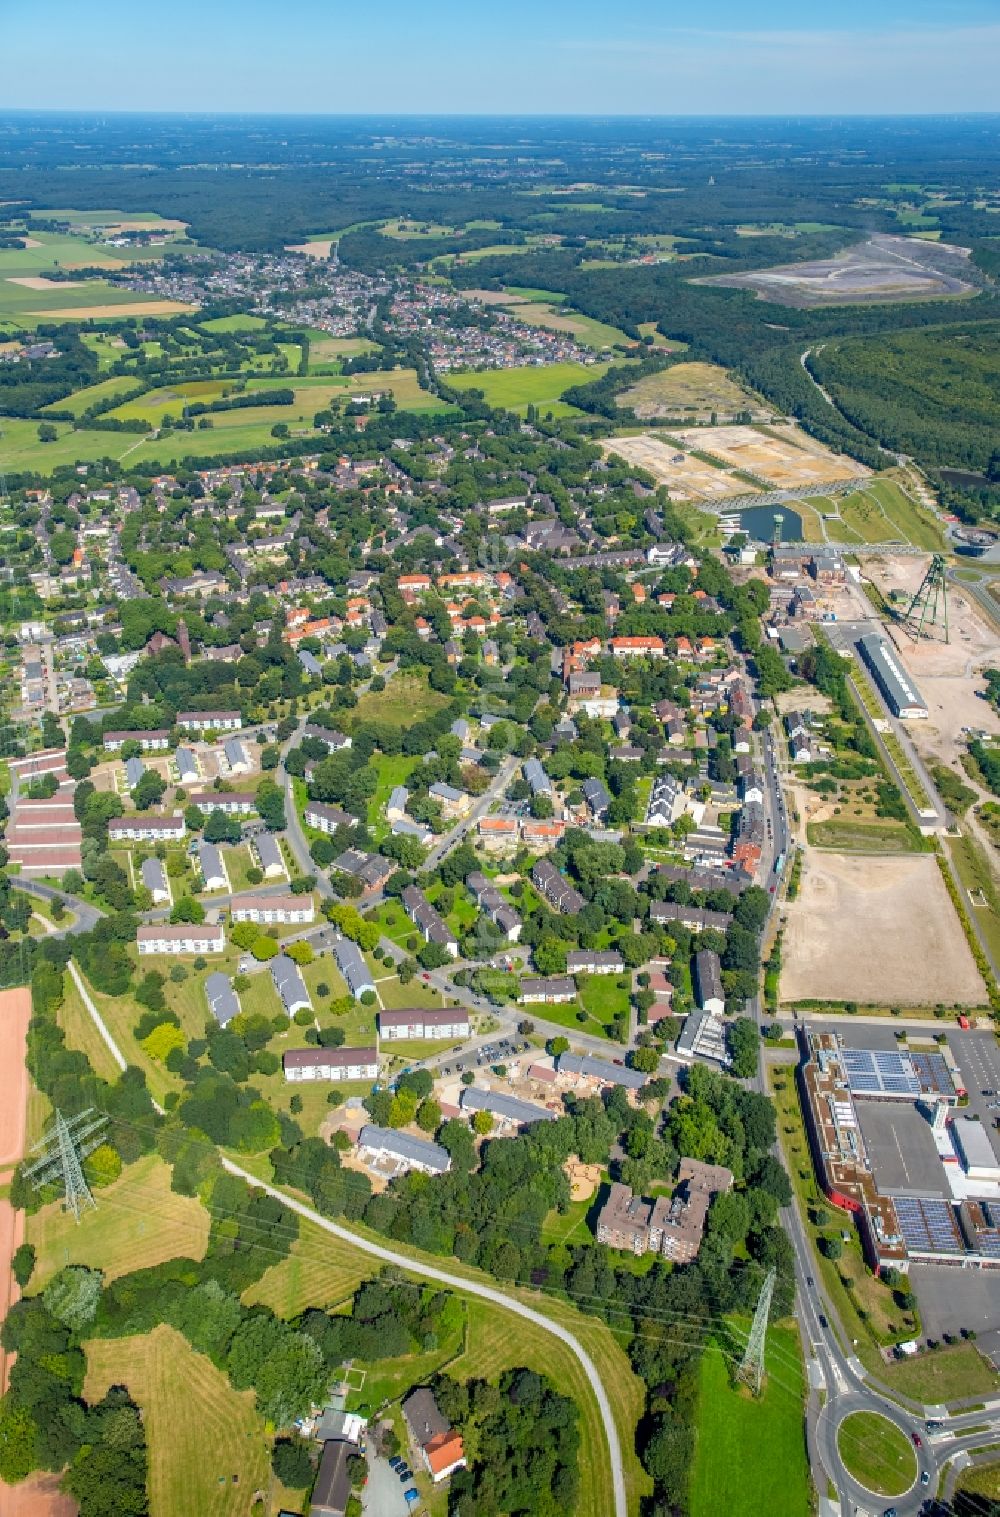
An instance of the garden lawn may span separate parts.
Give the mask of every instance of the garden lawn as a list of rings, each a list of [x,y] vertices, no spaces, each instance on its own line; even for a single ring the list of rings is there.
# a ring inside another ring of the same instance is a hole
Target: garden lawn
[[[457,389],[481,389],[489,405],[517,410],[533,404],[543,407],[560,399],[564,391],[572,386],[596,382],[607,372],[608,364],[585,365],[568,362],[542,366],[531,366],[492,371],[456,373],[449,376],[448,384]]]
[[[717,1342],[709,1344],[701,1359],[695,1457],[691,1469],[690,1517],[760,1517],[806,1517],[811,1510],[810,1485],[804,1432],[802,1375],[797,1336],[791,1329],[773,1326],[769,1329],[765,1391],[759,1400],[731,1385],[727,1360]]]
[[[628,1013],[630,1001],[630,975],[595,975],[581,976],[578,982],[579,999],[582,1006],[597,1020],[610,1026],[617,1016]]]
[[[202,1259],[207,1244],[210,1217],[197,1199],[174,1194],[170,1188],[170,1168],[155,1154],[145,1156],[125,1168],[117,1181],[96,1191],[97,1209],[84,1212],[78,1225],[56,1200],[27,1218],[26,1235],[37,1251],[36,1269],[32,1279],[32,1291],[40,1289],[66,1263],[79,1263],[103,1269],[106,1281],[178,1256]]]
[[[587,1217],[597,1198],[596,1194],[588,1199],[570,1203],[566,1213],[562,1213],[555,1209],[549,1212],[542,1224],[541,1239],[544,1244],[570,1244],[574,1246],[592,1243],[594,1238],[587,1224]]]
[[[446,696],[430,688],[425,676],[412,673],[398,673],[388,682],[383,692],[366,691],[344,721],[345,730],[350,731],[356,726],[369,721],[377,721],[407,727],[439,710],[449,700]]]
[[[884,1497],[899,1496],[908,1490],[917,1477],[917,1458],[907,1436],[893,1422],[875,1412],[855,1412],[844,1419],[838,1430],[838,1448],[847,1469],[867,1490]]]
[[[522,1013],[527,1019],[550,1022],[563,1027],[572,1032],[606,1038],[610,1036],[609,1030],[605,1023],[584,1010],[578,1002],[552,1004],[538,1003],[525,1003]],[[581,1021],[579,1014],[583,1009],[585,1014]]]
[[[149,1334],[115,1340],[91,1340],[86,1346],[88,1369],[83,1391],[88,1402],[98,1400],[111,1385],[124,1383],[142,1409],[149,1450],[150,1517],[176,1517],[183,1512],[199,1517],[242,1517],[249,1509],[249,1498],[257,1488],[270,1489],[270,1442],[264,1422],[256,1410],[253,1392],[235,1392],[224,1374],[205,1356],[194,1352],[180,1333],[162,1324]]]

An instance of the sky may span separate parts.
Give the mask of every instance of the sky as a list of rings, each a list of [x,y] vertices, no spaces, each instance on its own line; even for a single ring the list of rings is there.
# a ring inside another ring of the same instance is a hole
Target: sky
[[[3,108],[227,112],[555,114],[819,114],[944,113],[1000,110],[1000,0],[843,0],[822,6],[811,0],[716,0],[704,7],[670,0],[501,0],[195,0],[170,0],[163,6],[138,5],[132,0],[47,0],[42,4],[2,5],[2,104]]]

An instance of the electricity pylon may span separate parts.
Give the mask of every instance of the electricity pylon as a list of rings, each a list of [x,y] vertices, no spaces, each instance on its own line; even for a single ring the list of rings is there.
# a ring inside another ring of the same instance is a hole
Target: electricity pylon
[[[24,1176],[37,1189],[52,1181],[61,1180],[64,1191],[64,1209],[72,1212],[78,1224],[83,1211],[96,1208],[96,1203],[83,1173],[81,1161],[103,1142],[103,1130],[108,1120],[107,1116],[88,1109],[67,1121],[60,1111],[56,1110],[53,1126],[31,1150],[40,1154],[39,1158],[24,1170]]]
[[[942,555],[934,555],[923,579],[912,599],[902,619],[904,625],[914,638],[930,637],[934,628],[939,626],[943,627],[945,643],[950,642],[947,597],[947,563]]]
[[[743,1358],[737,1370],[736,1381],[748,1384],[755,1395],[760,1394],[763,1379],[767,1324],[777,1272],[772,1268],[768,1274],[761,1291]]]

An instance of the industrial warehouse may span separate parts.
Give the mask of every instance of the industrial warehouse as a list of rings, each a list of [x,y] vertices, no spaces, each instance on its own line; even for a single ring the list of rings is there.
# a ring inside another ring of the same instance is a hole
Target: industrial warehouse
[[[857,645],[861,657],[873,676],[892,713],[899,719],[928,718],[928,707],[902,666],[895,652],[884,638],[874,633],[859,638]]]
[[[955,1114],[956,1105],[965,1092],[950,1052],[875,1051],[847,1047],[837,1033],[801,1033],[798,1081],[811,1151],[820,1185],[830,1202],[854,1216],[867,1260],[876,1273],[888,1267],[906,1271],[911,1262],[977,1268],[1000,1267],[1000,1166],[987,1129],[980,1123]]]

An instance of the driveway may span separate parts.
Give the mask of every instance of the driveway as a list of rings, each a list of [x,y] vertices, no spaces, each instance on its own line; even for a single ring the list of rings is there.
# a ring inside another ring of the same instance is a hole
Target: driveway
[[[401,1483],[384,1458],[369,1458],[369,1477],[362,1493],[362,1506],[365,1517],[407,1517],[409,1508],[402,1493],[410,1487],[411,1482]]]

